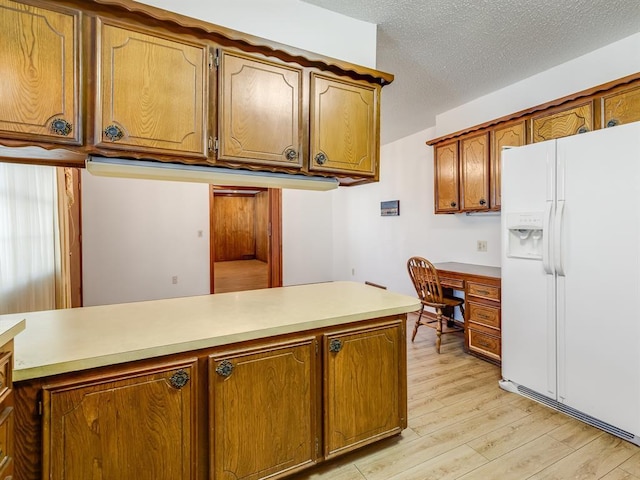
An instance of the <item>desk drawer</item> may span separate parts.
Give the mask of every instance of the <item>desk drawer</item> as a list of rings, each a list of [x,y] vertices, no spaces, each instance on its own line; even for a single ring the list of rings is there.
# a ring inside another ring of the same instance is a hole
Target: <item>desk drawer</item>
[[[500,301],[500,288],[496,286],[486,285],[478,283],[472,282],[467,282],[467,292],[469,296],[474,296],[491,300]]]
[[[501,339],[499,338],[470,328],[468,332],[469,338],[469,349],[476,352],[499,361],[501,358]]]
[[[468,321],[477,323],[498,329],[501,327],[500,308],[485,305],[468,301]]]
[[[439,275],[440,284],[444,288],[450,288],[455,290],[459,290],[464,291],[464,280],[448,277],[445,275]]]

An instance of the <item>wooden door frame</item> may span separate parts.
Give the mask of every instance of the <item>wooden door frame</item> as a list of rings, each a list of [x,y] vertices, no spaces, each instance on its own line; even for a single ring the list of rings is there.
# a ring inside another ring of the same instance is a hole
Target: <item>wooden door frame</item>
[[[268,288],[278,287],[282,286],[282,189],[272,188],[267,189],[268,195],[269,212],[268,225]],[[209,192],[209,205],[210,213],[209,217],[210,235],[210,257],[209,261],[210,267],[210,293],[214,294],[214,280],[215,238],[214,185],[210,185]],[[228,187],[231,189],[236,189],[241,190],[243,187]]]

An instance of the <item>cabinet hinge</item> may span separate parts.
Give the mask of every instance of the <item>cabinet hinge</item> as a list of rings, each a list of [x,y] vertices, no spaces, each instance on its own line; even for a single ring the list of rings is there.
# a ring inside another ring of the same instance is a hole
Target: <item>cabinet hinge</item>
[[[220,53],[219,49],[215,49],[214,65],[216,69],[219,67],[219,58],[220,56],[219,51]]]
[[[319,457],[320,453],[319,452],[319,440],[317,436],[315,439],[315,453],[316,457]]]
[[[319,348],[318,341],[316,340],[314,341],[315,349],[315,354],[317,355],[319,352]]]
[[[211,53],[209,53],[209,60],[208,64],[209,70],[212,70],[214,65],[214,55]]]
[[[37,404],[38,411],[38,415],[42,416],[43,412],[43,408],[42,401],[38,401],[38,406]]]
[[[208,139],[208,150],[211,152],[218,151],[219,147],[219,144],[218,139],[210,136]]]

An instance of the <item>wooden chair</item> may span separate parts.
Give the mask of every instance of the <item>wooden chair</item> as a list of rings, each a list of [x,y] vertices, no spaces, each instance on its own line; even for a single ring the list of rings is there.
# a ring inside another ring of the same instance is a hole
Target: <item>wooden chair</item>
[[[456,325],[452,318],[455,307],[459,307],[464,318],[464,299],[451,296],[444,295],[439,279],[437,269],[427,260],[421,257],[411,257],[407,263],[408,271],[419,298],[422,304],[419,315],[414,328],[412,338],[413,343],[419,327],[423,325],[436,329],[436,350],[440,354],[441,336],[445,334],[459,332],[463,332],[465,328]],[[435,315],[424,312],[425,306],[435,309]],[[451,312],[451,317],[447,316],[445,313]]]

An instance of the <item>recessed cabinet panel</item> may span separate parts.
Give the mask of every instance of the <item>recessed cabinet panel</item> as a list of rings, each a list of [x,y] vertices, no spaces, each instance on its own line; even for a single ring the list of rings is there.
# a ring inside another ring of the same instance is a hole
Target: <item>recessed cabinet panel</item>
[[[491,209],[498,210],[501,208],[501,161],[502,151],[504,147],[516,147],[526,145],[526,140],[525,135],[526,131],[525,124],[525,120],[517,123],[497,128],[492,131],[491,140],[492,155],[491,156],[490,192],[491,196]]]
[[[634,87],[623,89],[609,95],[606,95],[602,97],[604,116],[604,122],[603,127],[611,127],[640,120],[640,85],[636,84]]]
[[[222,353],[211,356],[209,360],[209,380],[211,392],[210,417],[213,427],[210,431],[211,463],[211,478],[218,480],[258,479],[269,478],[278,473],[292,472],[312,463],[316,459],[317,423],[315,405],[317,401],[316,350],[314,337],[297,342],[278,344],[258,349]]]
[[[197,477],[194,462],[196,450],[195,389],[197,385],[195,374],[195,362],[156,368],[155,370],[120,375],[116,378],[97,379],[80,383],[61,383],[45,387],[43,393],[44,417],[43,464],[49,468],[42,477],[52,480],[87,479],[124,479],[193,480]]]
[[[487,210],[489,206],[489,136],[487,132],[482,134],[460,140],[460,159],[462,210],[466,211],[481,210]]]
[[[205,73],[208,60],[207,47],[118,24],[112,24],[103,19],[99,24],[100,40],[98,45],[99,77],[96,105],[97,109],[95,138],[100,146],[119,149],[202,157],[206,155],[205,89],[207,85]]]
[[[372,442],[383,437],[399,433],[406,423],[406,399],[403,394],[403,385],[405,363],[402,347],[404,340],[402,321],[390,325],[324,335],[324,357],[325,367],[324,390],[325,412],[325,456],[329,458],[338,454]]]
[[[219,92],[219,147],[218,160],[283,165],[299,168],[302,164],[302,107],[301,94],[302,70],[300,69],[233,52],[223,50],[220,55]]]
[[[568,136],[580,133],[585,133],[593,130],[593,100],[588,101],[559,111],[544,114],[532,118],[532,142],[534,143]]]
[[[441,145],[435,147],[434,161],[435,181],[435,213],[453,213],[459,211],[459,187],[458,142],[454,142]]]
[[[0,0],[0,29],[2,37],[0,44],[0,135],[7,138],[24,139],[35,141],[78,144],[82,130],[79,119],[80,98],[78,29],[79,13],[71,10],[54,6],[44,9],[7,0]]]
[[[316,171],[374,176],[378,173],[379,127],[379,86],[361,82],[350,81],[316,74],[311,75],[310,126],[310,169]]]

